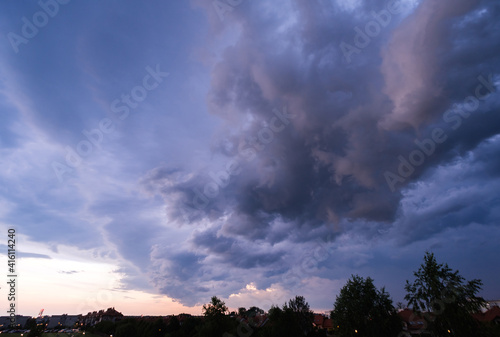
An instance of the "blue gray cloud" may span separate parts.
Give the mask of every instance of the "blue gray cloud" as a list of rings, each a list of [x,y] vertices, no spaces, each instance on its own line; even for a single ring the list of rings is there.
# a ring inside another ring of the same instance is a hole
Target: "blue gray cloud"
[[[189,306],[205,302],[214,294],[227,298],[232,294],[270,289],[278,304],[297,294],[311,294],[309,287],[338,286],[353,272],[372,277],[401,301],[404,281],[411,277],[426,249],[430,250],[469,277],[483,277],[486,297],[500,296],[493,284],[498,271],[492,256],[498,241],[499,106],[499,4],[492,0],[460,0],[453,3],[405,0],[357,2],[335,1],[232,1],[223,11],[210,0],[178,3],[93,2],[60,4],[58,11],[27,43],[19,44],[17,53],[7,35],[11,32],[23,36],[23,25],[42,9],[39,4],[3,3],[0,13],[4,37],[0,59],[0,166],[0,222],[47,246],[70,245],[84,251],[95,251],[94,259],[113,258],[125,289],[138,289],[165,294]],[[312,307],[329,310],[339,289],[331,289],[331,296],[313,297]],[[155,77],[152,72],[169,75]]]

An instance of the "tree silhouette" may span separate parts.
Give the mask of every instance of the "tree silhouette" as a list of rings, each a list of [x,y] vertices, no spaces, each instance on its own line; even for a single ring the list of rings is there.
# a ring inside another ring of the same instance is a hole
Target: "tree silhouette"
[[[297,296],[293,299],[290,299],[287,306],[285,303],[283,310],[286,312],[290,310],[293,314],[293,316],[297,323],[300,330],[305,335],[312,331],[312,322],[313,314],[308,304],[303,296]]]
[[[384,337],[397,336],[401,329],[401,322],[392,304],[392,301],[384,288],[377,290],[373,283],[373,279],[369,277],[365,279],[356,275],[352,275],[345,286],[341,290],[335,301],[334,308],[331,314],[335,332],[335,336],[361,336],[372,337],[379,336]]]
[[[481,288],[482,282],[476,279],[465,283],[465,278],[460,275],[458,270],[454,271],[445,264],[438,264],[433,253],[426,252],[423,263],[418,270],[414,273],[415,281],[410,283],[407,279],[405,289],[407,293],[405,299],[415,312],[423,315],[427,323],[426,330],[438,336],[453,334],[455,336],[475,336],[478,326],[470,314],[477,313],[485,303],[484,298],[475,296]]]
[[[225,303],[215,296],[214,295],[211,299],[211,303],[203,305],[203,307],[202,311],[204,316],[210,319],[212,318],[216,318],[221,316],[225,316],[228,310],[227,306],[225,306]]]
[[[227,316],[228,309],[224,302],[217,297],[213,296],[210,303],[203,306],[202,312],[205,317],[204,324],[200,328],[198,335],[201,337],[219,337],[225,334],[229,334],[234,330],[236,325],[236,321]]]

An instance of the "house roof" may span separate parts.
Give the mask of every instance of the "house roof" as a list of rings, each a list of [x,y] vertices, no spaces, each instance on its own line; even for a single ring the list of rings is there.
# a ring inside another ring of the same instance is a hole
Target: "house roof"
[[[323,315],[319,314],[314,314],[314,321],[313,319],[314,324],[319,325],[323,325],[323,323],[325,319],[325,317]]]
[[[418,330],[422,329],[425,325],[425,323],[424,318],[414,313],[413,310],[407,308],[398,312],[398,316],[405,322],[409,330]]]
[[[398,314],[402,320],[408,323],[408,322],[413,321],[423,321],[423,318],[415,314],[414,314],[413,310],[406,308],[406,309],[399,311]]]
[[[324,319],[323,323],[323,327],[327,329],[329,328],[333,328],[333,323],[332,319]]]
[[[477,313],[472,316],[479,321],[484,322],[490,322],[498,318],[500,318],[500,307],[496,306],[495,306],[483,313]]]
[[[101,314],[105,316],[116,317],[123,317],[123,314],[115,310],[115,308],[109,308],[106,310],[107,311]]]

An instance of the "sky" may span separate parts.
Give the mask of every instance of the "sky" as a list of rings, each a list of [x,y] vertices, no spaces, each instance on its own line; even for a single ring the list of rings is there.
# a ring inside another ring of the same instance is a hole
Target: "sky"
[[[44,0],[0,2],[0,208],[0,256],[2,312],[8,308],[8,230],[16,230],[16,313],[34,316],[43,308],[48,315],[83,313],[113,307],[127,315],[201,314],[201,306],[217,295],[231,308],[280,305],[297,295],[303,295],[315,312],[330,311],[340,290],[352,274],[373,278],[376,287],[385,287],[395,303],[404,301],[406,279],[412,281],[426,251],[433,252],[440,263],[446,263],[468,280],[482,279],[481,296],[488,300],[500,300],[498,250],[500,239],[500,3],[495,0],[368,0],[275,0],[95,1]]]

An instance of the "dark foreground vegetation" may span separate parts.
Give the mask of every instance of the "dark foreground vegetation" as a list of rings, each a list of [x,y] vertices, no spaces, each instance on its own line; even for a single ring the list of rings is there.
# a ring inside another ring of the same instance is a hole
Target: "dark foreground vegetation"
[[[404,297],[410,307],[402,311],[403,304],[399,304],[400,312],[395,308],[389,295],[384,288],[378,290],[370,277],[365,278],[355,275],[351,276],[337,297],[329,318],[323,319],[311,311],[304,297],[298,295],[280,307],[274,306],[266,313],[259,307],[239,308],[237,312],[229,313],[225,303],[216,297],[212,297],[211,302],[203,306],[203,316],[182,317],[182,322],[176,317],[148,322],[130,319],[115,323],[101,322],[95,326],[94,331],[120,337],[228,337],[232,336],[247,337],[342,336],[384,337],[421,336],[429,336],[487,337],[500,336],[500,316],[489,322],[480,319],[482,308],[484,312],[486,303],[483,298],[477,296],[482,284],[480,280],[466,281],[458,272],[449,268],[447,264],[439,264],[432,253],[426,253],[423,263],[414,274],[415,280],[406,282],[405,289],[408,294]]]

